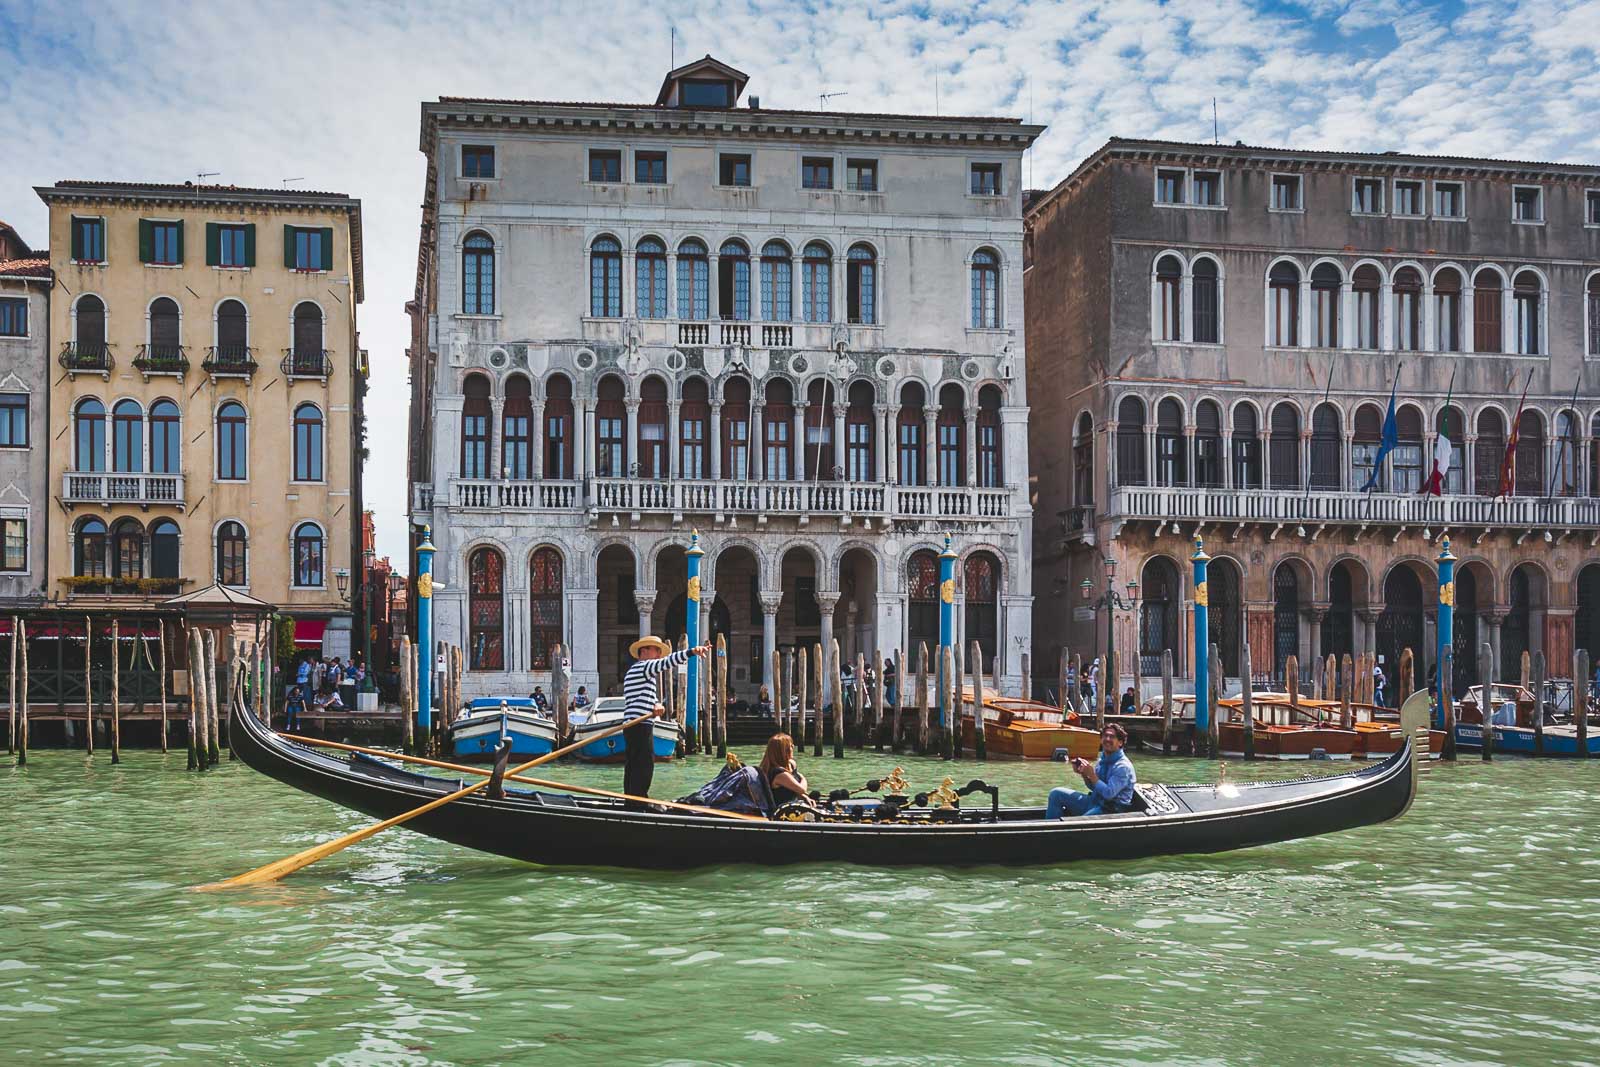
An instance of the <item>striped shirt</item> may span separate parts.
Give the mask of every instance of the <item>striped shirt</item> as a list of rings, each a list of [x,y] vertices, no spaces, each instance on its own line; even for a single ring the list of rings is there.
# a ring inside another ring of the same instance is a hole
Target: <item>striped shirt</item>
[[[640,715],[652,715],[658,702],[657,677],[688,662],[689,652],[685,650],[651,660],[638,660],[628,670],[623,681],[623,693],[626,703],[626,712],[629,717]]]

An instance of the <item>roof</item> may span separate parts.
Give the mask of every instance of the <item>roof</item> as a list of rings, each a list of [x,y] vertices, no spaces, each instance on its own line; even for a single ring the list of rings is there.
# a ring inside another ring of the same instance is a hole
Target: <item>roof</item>
[[[0,277],[12,277],[50,279],[52,275],[48,255],[6,260],[0,260]]]
[[[708,121],[722,123],[739,121],[732,116],[759,116],[770,122],[789,116],[830,120],[836,124],[853,120],[874,120],[911,121],[933,123],[992,123],[1023,126],[1023,119],[1006,116],[964,116],[846,111],[805,110],[743,107],[739,108],[703,108]],[[582,110],[633,110],[666,112],[672,114],[694,113],[699,109],[687,108],[672,108],[645,102],[564,101],[447,96],[440,96],[438,104],[464,104],[529,108],[568,108]]]
[[[346,211],[349,215],[355,298],[358,303],[364,302],[364,263],[360,200],[343,193],[205,184],[75,180],[62,180],[51,186],[34,187],[36,193],[45,203],[103,198],[133,199],[152,202],[227,205],[251,205],[318,210]]]
[[[273,605],[250,595],[217,583],[213,583],[207,586],[169,598],[160,604],[165,607],[233,607],[263,611],[273,611]]]

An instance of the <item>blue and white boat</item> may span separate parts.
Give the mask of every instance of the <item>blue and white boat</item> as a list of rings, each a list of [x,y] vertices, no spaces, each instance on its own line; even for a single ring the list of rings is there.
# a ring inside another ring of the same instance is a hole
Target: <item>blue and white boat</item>
[[[573,742],[581,742],[585,736],[601,732],[621,721],[626,713],[625,699],[620,697],[603,697],[598,700],[592,710],[572,712]],[[657,718],[653,722],[653,755],[656,763],[674,759],[682,739],[682,730],[675,721]],[[579,759],[591,762],[621,762],[625,756],[627,743],[624,733],[594,740],[575,753]]]
[[[499,699],[495,698],[474,699],[449,728],[448,733],[454,758],[466,761],[490,760],[502,735],[512,738],[512,756],[526,759],[550,753],[558,745],[555,720],[536,709],[528,698]]]
[[[1533,726],[1515,725],[1517,721],[1532,723],[1534,697],[1525,687],[1496,682],[1490,688],[1488,699],[1495,751],[1510,754],[1538,755]],[[1576,726],[1572,724],[1552,725],[1547,722],[1543,731],[1543,755],[1575,757],[1580,755]],[[1482,749],[1482,722],[1458,722],[1456,726],[1456,743],[1459,748]],[[1481,720],[1480,709],[1484,702],[1483,685],[1471,687],[1461,705],[1463,711]],[[1585,739],[1588,756],[1600,756],[1600,724],[1591,723]]]

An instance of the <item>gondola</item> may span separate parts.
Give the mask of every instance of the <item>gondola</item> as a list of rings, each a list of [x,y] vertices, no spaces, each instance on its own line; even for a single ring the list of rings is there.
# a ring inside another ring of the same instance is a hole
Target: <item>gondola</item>
[[[1404,814],[1415,795],[1421,764],[1410,739],[1425,719],[1410,716],[1407,743],[1381,763],[1344,774],[1273,783],[1141,786],[1136,812],[1046,822],[1041,807],[1000,807],[997,789],[969,793],[967,807],[949,807],[949,795],[924,807],[874,802],[836,804],[817,821],[744,821],[711,816],[626,811],[615,802],[507,787],[499,798],[476,793],[411,820],[404,827],[464,847],[538,864],[672,869],[739,863],[767,865],[819,862],[867,865],[1049,865],[1081,860],[1123,860],[1165,855],[1217,852],[1313,836],[1386,821]],[[387,819],[461,787],[461,781],[412,773],[371,757],[334,758],[278,735],[236,706],[230,730],[233,752],[248,765],[284,783],[371,816]]]

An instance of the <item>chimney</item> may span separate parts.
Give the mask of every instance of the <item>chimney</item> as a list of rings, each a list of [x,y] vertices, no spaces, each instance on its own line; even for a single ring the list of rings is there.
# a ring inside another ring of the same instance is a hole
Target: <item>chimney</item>
[[[751,95],[747,97],[747,105],[749,109],[760,109],[760,98],[756,95]]]

